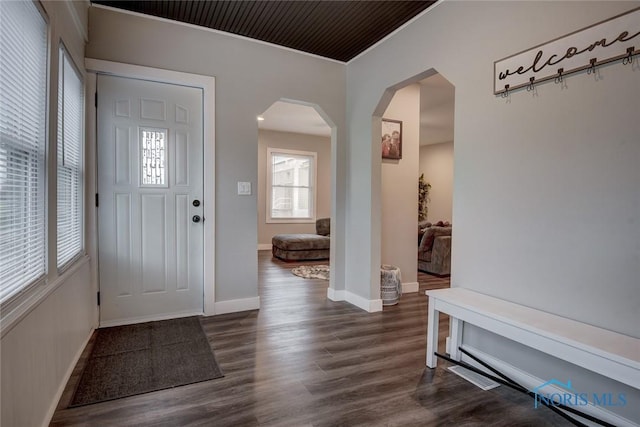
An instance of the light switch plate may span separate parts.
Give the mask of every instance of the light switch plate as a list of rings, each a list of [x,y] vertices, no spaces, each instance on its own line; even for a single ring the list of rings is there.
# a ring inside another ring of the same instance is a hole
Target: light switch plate
[[[238,182],[237,185],[237,194],[240,195],[251,195],[251,182]]]

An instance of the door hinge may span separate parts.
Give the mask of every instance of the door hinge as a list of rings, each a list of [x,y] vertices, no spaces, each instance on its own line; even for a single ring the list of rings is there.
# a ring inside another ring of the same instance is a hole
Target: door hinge
[[[95,94],[95,98],[94,96],[95,104],[96,109],[98,106],[98,95],[96,91]]]
[[[98,207],[99,205],[99,195],[97,192],[95,195],[95,206]]]
[[[100,306],[100,292],[97,292],[97,305]]]

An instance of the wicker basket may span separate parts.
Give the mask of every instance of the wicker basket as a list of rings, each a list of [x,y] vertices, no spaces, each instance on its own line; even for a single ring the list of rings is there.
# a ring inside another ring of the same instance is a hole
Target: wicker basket
[[[383,306],[393,305],[397,304],[402,293],[401,277],[401,273],[398,267],[391,265],[381,265],[381,283],[380,287],[381,293],[381,297]]]

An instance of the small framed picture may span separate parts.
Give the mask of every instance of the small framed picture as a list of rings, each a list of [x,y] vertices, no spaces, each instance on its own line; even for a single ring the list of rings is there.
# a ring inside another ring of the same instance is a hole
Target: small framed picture
[[[381,141],[382,159],[394,159],[398,160],[402,158],[402,121],[387,119],[382,118],[381,135]]]

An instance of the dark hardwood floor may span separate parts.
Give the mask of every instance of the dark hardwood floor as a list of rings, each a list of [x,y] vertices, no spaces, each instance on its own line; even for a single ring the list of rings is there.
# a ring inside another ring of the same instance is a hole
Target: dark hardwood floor
[[[480,426],[544,426],[569,425],[565,420],[546,409],[534,409],[530,398],[503,386],[485,392],[446,370],[447,364],[441,361],[437,369],[426,369],[425,360],[427,299],[424,290],[449,287],[449,280],[419,273],[420,292],[403,295],[398,305],[384,308],[382,312],[369,314],[347,303],[330,301],[326,297],[327,281],[300,278],[290,274],[290,269],[302,263],[285,263],[272,259],[269,251],[259,251],[259,278],[261,310],[202,318],[201,322],[225,376],[220,379],[73,409],[67,407],[85,358],[80,360],[55,413],[51,425],[116,426]],[[448,323],[444,317],[440,322],[442,352]]]

